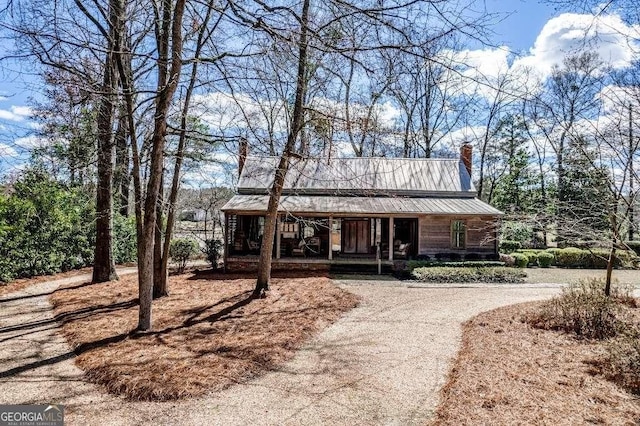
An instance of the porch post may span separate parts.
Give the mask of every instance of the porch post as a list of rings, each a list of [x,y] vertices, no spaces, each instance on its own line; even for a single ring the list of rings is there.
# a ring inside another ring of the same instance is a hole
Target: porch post
[[[333,217],[329,215],[328,224],[329,231],[328,246],[328,260],[332,260],[332,241],[333,221]]]
[[[223,248],[223,265],[224,271],[226,274],[227,270],[228,247],[228,240],[229,236],[228,232],[229,224],[229,220],[228,213],[224,213],[225,220],[225,224],[223,232],[224,243]]]
[[[280,259],[281,255],[281,231],[280,233],[281,227],[281,218],[279,214],[276,219],[276,259]]]
[[[393,252],[394,246],[393,248],[394,239],[393,241],[394,235],[394,220],[393,216],[389,216],[389,255],[388,259],[389,261],[393,261]]]

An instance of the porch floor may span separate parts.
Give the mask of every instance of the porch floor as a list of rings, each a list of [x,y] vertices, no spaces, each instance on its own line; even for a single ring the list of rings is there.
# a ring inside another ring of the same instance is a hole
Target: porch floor
[[[286,257],[278,259],[274,258],[271,262],[281,264],[329,264],[333,265],[346,264],[369,265],[377,265],[378,261],[374,258],[366,257],[342,257],[332,259],[309,257]],[[243,256],[232,256],[227,258],[227,262],[258,262],[260,256],[256,255],[245,255]],[[389,261],[387,258],[380,261],[382,265],[393,265],[395,261]]]

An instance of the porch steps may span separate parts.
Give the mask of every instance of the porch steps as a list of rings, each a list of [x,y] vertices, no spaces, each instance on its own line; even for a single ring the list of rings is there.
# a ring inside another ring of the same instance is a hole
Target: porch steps
[[[340,263],[333,263],[330,267],[330,273],[335,274],[342,274],[340,275],[349,274],[359,275],[364,274],[364,275],[377,274],[378,272],[378,268],[376,264]],[[388,264],[382,264],[382,274],[391,274],[393,271],[393,266]]]

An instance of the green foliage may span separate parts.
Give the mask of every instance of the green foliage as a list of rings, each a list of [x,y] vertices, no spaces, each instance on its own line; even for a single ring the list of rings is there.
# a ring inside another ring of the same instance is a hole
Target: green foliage
[[[612,297],[605,296],[604,292],[605,282],[600,279],[588,279],[572,284],[563,290],[562,294],[545,304],[541,312],[530,320],[532,324],[540,328],[560,330],[575,334],[581,337],[592,339],[603,339],[615,336],[625,329],[624,313],[618,300],[630,299],[629,289],[617,287],[612,288]]]
[[[521,247],[530,243],[533,238],[534,233],[532,227],[528,224],[521,221],[509,221],[507,220],[502,223],[500,230],[500,241],[514,241],[520,243]]]
[[[560,198],[558,204],[558,241],[569,241],[571,245],[575,245],[576,240],[584,239],[586,235],[590,235],[594,232],[602,232],[610,229],[610,222],[607,214],[615,203],[611,196],[611,192],[608,179],[609,171],[597,161],[597,151],[587,139],[580,137],[569,139],[569,144],[565,152],[564,163],[564,185],[559,190]]]
[[[558,266],[570,268],[580,268],[584,267],[587,263],[588,252],[586,250],[570,247],[562,249],[553,249],[553,253],[555,257],[556,265]]]
[[[499,247],[499,251],[502,253],[511,253],[516,251],[522,248],[522,244],[520,241],[512,240],[502,240],[500,243]]]
[[[625,243],[629,248],[629,249],[634,251],[637,255],[640,255],[640,241],[626,241]]]
[[[553,263],[555,259],[554,255],[551,253],[547,251],[543,251],[539,253],[538,252],[537,260],[540,267],[545,268],[549,268]]]
[[[638,269],[640,266],[640,257],[635,251],[631,250],[617,250],[615,256],[614,266],[622,268],[633,269]]]
[[[91,241],[91,220],[93,213],[88,195],[77,189],[65,187],[40,170],[28,170],[15,183],[11,195],[0,197],[0,280],[7,281],[15,278],[55,273],[85,266],[91,263],[93,252]]]
[[[511,254],[515,261],[515,266],[519,268],[526,268],[529,262],[529,258],[526,254],[522,253],[516,253],[518,252]]]
[[[205,242],[205,247],[201,250],[205,254],[213,269],[218,269],[218,264],[222,253],[223,244],[221,240],[217,239],[206,239]]]
[[[517,214],[531,212],[534,208],[533,192],[528,189],[535,183],[535,177],[530,165],[532,156],[528,149],[528,143],[529,139],[523,117],[516,115],[508,115],[499,121],[494,133],[494,142],[489,147],[486,161],[490,164],[495,164],[497,176],[495,176],[492,203],[495,207],[505,212]],[[512,236],[504,236],[503,239],[513,239],[523,242],[518,238],[512,238]]]
[[[455,262],[441,261],[425,261],[411,260],[406,263],[406,269],[410,272],[417,268],[426,267],[489,267],[504,266],[504,263],[500,261],[459,261]]]
[[[198,252],[198,242],[190,238],[179,238],[171,241],[169,253],[172,259],[178,266],[178,272],[180,273],[184,272],[188,260]]]
[[[440,283],[464,283],[471,282],[494,283],[514,283],[523,282],[527,272],[501,266],[502,267],[422,267],[414,269],[411,274],[414,279],[425,282]]]
[[[522,250],[518,252],[524,254],[527,256],[528,260],[527,266],[538,266],[538,259],[539,253],[542,251],[538,250]]]
[[[559,267],[574,268],[581,268],[602,269],[606,268],[610,253],[610,249],[582,249],[571,247],[561,249],[555,248],[546,250],[555,256],[555,260],[554,264]],[[623,268],[632,269],[637,268],[640,262],[640,258],[637,254],[630,250],[616,250],[613,264],[615,268]]]
[[[137,241],[135,217],[127,217],[123,216],[118,213],[115,213],[113,223],[113,253],[115,262],[119,264],[131,262],[135,262],[137,259]]]

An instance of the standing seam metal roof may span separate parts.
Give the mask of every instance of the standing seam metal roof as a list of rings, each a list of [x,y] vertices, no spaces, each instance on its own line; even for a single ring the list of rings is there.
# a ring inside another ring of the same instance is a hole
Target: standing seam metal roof
[[[468,172],[462,163],[457,159],[419,159],[364,157],[357,158],[311,159],[292,158],[282,194],[366,195],[451,195],[475,197],[476,192]],[[275,157],[250,157],[246,161],[238,183],[238,193],[243,194],[265,193],[272,184],[279,158]]]
[[[293,195],[281,197],[279,208],[279,212],[296,214],[311,213],[343,215],[356,214],[423,214],[490,215],[494,216],[503,215],[500,211],[476,198],[444,198],[370,197],[302,196]],[[266,212],[269,195],[236,195],[221,209],[226,212]]]

